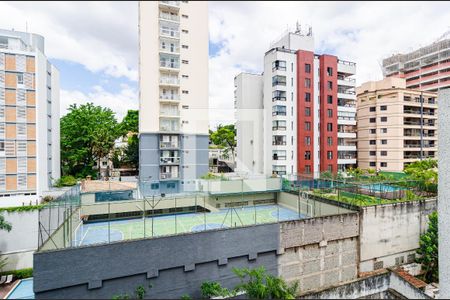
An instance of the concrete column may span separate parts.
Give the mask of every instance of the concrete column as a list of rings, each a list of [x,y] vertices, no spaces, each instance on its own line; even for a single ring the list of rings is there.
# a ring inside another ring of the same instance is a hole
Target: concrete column
[[[445,299],[450,299],[450,210],[450,89],[439,91],[438,96],[438,183],[438,205],[439,249],[439,283],[440,289],[438,298]]]

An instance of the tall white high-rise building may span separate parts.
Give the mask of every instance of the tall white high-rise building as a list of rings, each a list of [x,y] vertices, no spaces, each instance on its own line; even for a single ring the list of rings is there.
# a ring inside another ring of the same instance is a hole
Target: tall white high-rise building
[[[11,30],[0,30],[0,207],[27,204],[36,200],[51,187],[52,183],[60,177],[59,91],[59,71],[48,61],[44,51],[44,39],[41,35]]]
[[[155,1],[149,2],[141,1],[139,5],[139,61],[140,101],[139,120],[140,142],[140,171],[141,191],[147,194],[172,193],[187,191],[195,188],[195,180],[208,172],[208,26],[208,11],[207,2],[187,1]]]

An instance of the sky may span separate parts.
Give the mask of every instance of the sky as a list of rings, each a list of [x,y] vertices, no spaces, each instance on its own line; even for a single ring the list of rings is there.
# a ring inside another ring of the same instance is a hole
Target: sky
[[[450,29],[450,2],[303,2],[246,2],[218,1],[209,3],[209,65],[210,125],[233,123],[234,77],[241,72],[261,73],[263,66],[263,57],[271,42],[279,37],[288,27],[293,28],[297,21],[304,26],[312,25],[315,42],[315,52],[336,55],[341,59],[357,62],[356,80],[358,85],[368,80],[382,79],[380,64],[382,59],[394,53],[408,52],[435,41]],[[60,70],[61,92],[61,115],[65,114],[70,104],[92,102],[97,105],[109,107],[115,111],[119,122],[129,109],[138,109],[138,49],[137,2],[0,2],[0,28],[38,33],[45,37],[45,51],[50,60]]]

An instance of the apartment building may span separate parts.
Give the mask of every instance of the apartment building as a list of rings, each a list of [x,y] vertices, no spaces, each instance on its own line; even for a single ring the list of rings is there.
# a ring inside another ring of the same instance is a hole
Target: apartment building
[[[139,121],[140,157],[140,172],[141,192],[151,194],[184,192],[195,188],[195,180],[208,172],[208,13],[207,2],[187,1],[141,1],[139,5],[139,64],[140,98]]]
[[[425,158],[437,158],[437,93],[416,90],[407,89],[406,79],[390,77],[380,81],[366,82],[356,89],[357,93],[357,116],[358,156],[358,166],[363,169],[373,169],[398,172],[402,171],[407,164]]]
[[[11,206],[33,203],[46,191],[52,186],[52,182],[60,177],[59,108],[59,72],[46,58],[44,48],[44,39],[41,35],[11,30],[0,30],[0,206]]]
[[[450,39],[444,39],[427,46],[406,54],[397,54],[383,60],[382,67],[384,77],[399,77],[406,79],[406,87],[411,89],[435,92],[441,89],[450,88]]]
[[[356,71],[355,63],[344,61],[332,55],[325,54],[319,55],[314,53],[314,40],[311,27],[304,33],[298,25],[295,31],[288,31],[272,44],[264,56],[264,71],[261,75],[239,74],[235,79],[235,91],[237,126],[237,170],[243,172],[285,175],[290,174],[318,174],[325,171],[337,172],[356,165],[356,106],[355,81],[352,77]],[[262,116],[241,111],[248,108],[261,110]],[[245,126],[252,128],[254,131],[238,129]]]

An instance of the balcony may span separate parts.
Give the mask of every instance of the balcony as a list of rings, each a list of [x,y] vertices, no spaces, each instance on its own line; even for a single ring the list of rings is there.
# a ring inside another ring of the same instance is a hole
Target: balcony
[[[344,138],[355,139],[357,136],[356,132],[339,132],[338,130],[338,138]]]
[[[178,94],[160,94],[159,99],[160,97],[160,101],[172,101],[176,102],[180,101],[180,98]]]
[[[171,14],[162,12],[160,12],[159,17],[161,19],[174,22],[179,22],[180,19],[178,15]]]
[[[159,51],[162,53],[172,54],[176,55],[180,54],[180,49],[178,45],[173,43],[167,42],[167,45],[166,42],[161,42],[160,45]]]
[[[342,60],[338,60],[337,67],[337,69],[338,73],[342,73],[350,75],[352,75],[356,74],[356,64],[352,62]]]
[[[160,173],[160,180],[175,180],[179,179],[179,174],[177,173],[173,174],[175,173]]]
[[[165,37],[179,39],[180,33],[178,30],[165,28],[160,28],[160,35],[161,37]]]
[[[284,146],[286,145],[286,141],[272,141],[272,145],[277,146]]]
[[[173,117],[178,118],[180,116],[180,112],[179,110],[167,109],[168,110],[163,109],[161,110],[160,111],[160,116],[167,117]]]
[[[172,142],[174,141],[168,142],[166,142],[160,141],[160,144],[159,145],[160,149],[177,149],[179,148],[178,143],[179,142]]]
[[[343,165],[356,164],[357,160],[356,157],[354,158],[338,158],[337,162],[339,166],[340,165]]]
[[[337,116],[338,125],[356,125],[356,119],[353,117]]]
[[[348,78],[344,76],[340,75],[338,75],[337,83],[339,87],[340,86],[355,87],[356,85],[356,80],[353,78]]]
[[[337,150],[340,151],[355,151],[357,150],[356,145],[338,145]]]
[[[180,1],[159,1],[160,6],[167,6],[177,8],[179,8],[180,4]]]
[[[161,68],[174,69],[179,70],[180,66],[178,61],[172,61],[164,60],[160,60],[160,66]]]
[[[177,120],[160,120],[160,131],[165,132],[178,132],[179,130],[179,121]]]
[[[285,126],[273,126],[272,129],[274,131],[285,131],[287,127]]]
[[[337,97],[341,99],[357,100],[356,99],[356,95],[355,91],[350,90],[338,89]]]
[[[171,86],[179,86],[180,84],[180,80],[176,77],[160,77],[160,85]]]
[[[404,143],[404,148],[421,148],[421,147],[420,143]],[[438,146],[435,144],[428,144],[428,143],[423,145],[423,148],[435,148]]]
[[[421,111],[420,110],[410,109],[404,109],[404,113],[407,114],[412,114],[421,115]],[[435,116],[435,112],[434,111],[424,110],[423,113],[423,115],[431,116]]]
[[[163,165],[179,164],[180,162],[180,157],[161,157],[160,160],[160,164]]]

